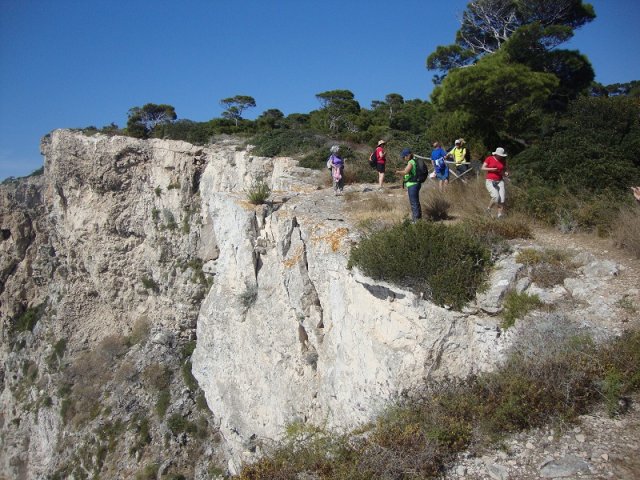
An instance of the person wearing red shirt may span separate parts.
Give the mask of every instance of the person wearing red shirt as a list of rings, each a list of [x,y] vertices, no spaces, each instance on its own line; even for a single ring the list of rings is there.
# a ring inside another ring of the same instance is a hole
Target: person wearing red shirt
[[[504,213],[505,192],[504,177],[508,176],[506,161],[507,155],[502,147],[498,147],[492,154],[484,160],[481,170],[487,171],[485,184],[491,198],[487,211],[491,214],[492,206],[497,205],[498,212],[497,218],[501,218]]]
[[[376,153],[377,164],[376,165],[376,169],[378,173],[378,178],[379,190],[383,190],[383,185],[385,173],[385,166],[386,162],[385,149],[386,144],[385,140],[379,140],[375,153]]]

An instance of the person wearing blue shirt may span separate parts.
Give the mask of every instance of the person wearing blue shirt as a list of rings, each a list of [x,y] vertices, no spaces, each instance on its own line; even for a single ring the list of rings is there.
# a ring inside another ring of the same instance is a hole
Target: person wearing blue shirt
[[[439,187],[441,191],[444,187],[444,186],[448,184],[449,176],[449,169],[447,164],[445,160],[447,153],[442,147],[440,143],[436,141],[432,144],[433,149],[431,153],[431,157],[432,163],[434,167],[435,176],[439,182]]]

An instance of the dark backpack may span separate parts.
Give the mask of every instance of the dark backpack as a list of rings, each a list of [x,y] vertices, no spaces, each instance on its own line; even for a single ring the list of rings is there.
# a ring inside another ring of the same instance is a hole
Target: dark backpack
[[[413,182],[424,183],[428,177],[429,173],[428,170],[427,165],[422,158],[418,158],[414,157],[415,167],[415,175],[409,177],[408,182]]]
[[[372,168],[376,168],[377,164],[377,157],[375,149],[371,155],[370,154],[369,160],[369,164]]]

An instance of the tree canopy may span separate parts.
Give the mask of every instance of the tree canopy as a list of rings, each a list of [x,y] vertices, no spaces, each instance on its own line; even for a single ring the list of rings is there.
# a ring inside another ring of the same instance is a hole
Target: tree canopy
[[[256,102],[253,97],[244,95],[235,95],[237,96],[221,99],[219,104],[226,109],[222,114],[223,118],[234,120],[237,128],[239,120],[242,118],[242,114],[245,110],[256,106]]]
[[[177,115],[173,106],[166,104],[157,104],[149,103],[141,107],[133,107],[128,111],[127,131],[132,136],[142,138],[149,136],[152,131],[159,125],[170,123],[177,119]]]
[[[329,132],[352,131],[356,131],[356,118],[360,111],[360,106],[352,92],[348,90],[332,90],[316,94],[316,98],[319,102],[322,108],[315,114],[316,125],[321,128],[328,128]]]
[[[446,112],[463,112],[467,114],[468,122],[465,129],[480,133],[486,144],[492,144],[505,137],[518,141],[536,131],[536,125],[540,118],[540,110],[559,83],[558,79],[553,74],[537,72],[523,64],[509,62],[503,53],[483,58],[473,67],[453,70],[434,91],[432,96],[435,106]]]
[[[542,33],[539,45],[548,51],[571,38],[574,30],[595,19],[595,13],[591,4],[585,4],[580,0],[474,0],[469,2],[463,14],[460,28],[457,32],[454,45],[439,46],[427,58],[427,68],[441,72],[434,77],[434,82],[438,83],[453,69],[473,64],[484,56],[495,52],[521,28],[530,25],[536,25]]]

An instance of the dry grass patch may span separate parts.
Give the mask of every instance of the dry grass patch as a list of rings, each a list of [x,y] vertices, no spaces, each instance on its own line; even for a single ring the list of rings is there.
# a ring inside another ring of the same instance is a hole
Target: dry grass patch
[[[451,183],[443,192],[444,197],[450,204],[453,211],[457,215],[466,218],[473,217],[485,214],[485,209],[489,202],[489,195],[485,187],[484,178],[470,179],[465,185],[459,181]]]
[[[575,276],[575,271],[578,266],[571,258],[567,252],[555,249],[546,249],[542,250],[532,249],[523,249],[516,257],[516,261],[525,265],[528,269],[531,280],[540,287],[547,288],[564,283],[564,279]]]
[[[614,223],[612,231],[612,237],[616,246],[627,250],[638,258],[640,258],[640,208],[636,206],[632,208],[623,208],[620,212],[617,219]]]
[[[533,237],[529,222],[524,217],[518,216],[511,216],[499,219],[483,216],[477,216],[466,220],[466,222],[469,226],[476,234],[486,236],[496,236],[507,240],[520,239],[518,238],[528,239]]]
[[[352,223],[358,226],[358,228],[366,233],[369,233],[388,228],[399,223],[405,218],[410,215],[410,209],[408,200],[406,196],[394,195],[378,192],[348,192],[345,196],[345,202],[344,211]]]

